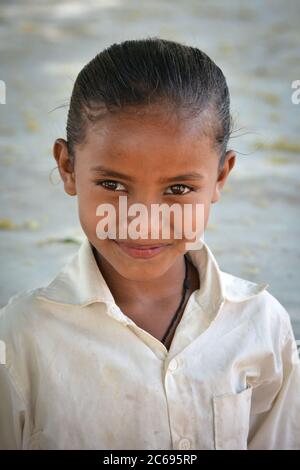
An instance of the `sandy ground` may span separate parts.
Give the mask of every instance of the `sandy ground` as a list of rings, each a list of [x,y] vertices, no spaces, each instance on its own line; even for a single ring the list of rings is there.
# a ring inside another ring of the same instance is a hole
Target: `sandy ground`
[[[1,276],[0,305],[4,305],[11,295],[21,290],[43,285],[48,282],[77,249],[82,234],[77,217],[76,199],[66,195],[55,171],[52,184],[49,180],[50,171],[56,166],[51,152],[55,137],[64,137],[67,107],[73,83],[79,70],[104,47],[121,40],[156,35],[199,47],[209,54],[223,69],[231,89],[232,112],[237,124],[230,146],[239,152],[237,163],[220,202],[213,206],[205,238],[214,252],[222,269],[256,282],[269,282],[269,290],[285,307],[291,316],[296,338],[300,339],[299,238],[300,148],[300,105],[291,104],[291,82],[300,78],[300,3],[295,0],[277,0],[245,2],[237,1],[126,1],[121,0],[49,1],[0,1],[0,79],[5,81],[7,89],[7,103],[0,105],[0,173],[1,204],[0,221],[0,254]]]

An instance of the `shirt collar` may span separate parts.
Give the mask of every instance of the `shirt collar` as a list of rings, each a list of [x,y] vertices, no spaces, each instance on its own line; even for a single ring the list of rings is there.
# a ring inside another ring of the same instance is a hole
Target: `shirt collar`
[[[55,278],[45,287],[41,288],[37,297],[42,299],[61,304],[78,305],[83,307],[96,302],[103,302],[107,304],[116,305],[114,298],[97,264],[92,250],[92,246],[86,236],[83,241],[76,254],[65,265]],[[203,240],[203,245],[201,249],[191,250],[187,252],[189,258],[197,269],[200,277],[200,288],[195,293],[195,299],[204,310],[215,310],[223,301],[240,302],[246,300],[258,294],[269,286],[266,284],[257,284],[221,271],[215,258],[207,244]]]

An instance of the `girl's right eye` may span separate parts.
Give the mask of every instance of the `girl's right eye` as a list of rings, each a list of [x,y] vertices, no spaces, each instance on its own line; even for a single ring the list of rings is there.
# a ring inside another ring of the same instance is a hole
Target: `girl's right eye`
[[[122,191],[126,190],[124,186],[120,183],[112,180],[102,180],[94,182],[96,185],[100,185],[106,189],[113,191]],[[117,189],[118,185],[120,187]],[[120,188],[121,185],[121,190]]]

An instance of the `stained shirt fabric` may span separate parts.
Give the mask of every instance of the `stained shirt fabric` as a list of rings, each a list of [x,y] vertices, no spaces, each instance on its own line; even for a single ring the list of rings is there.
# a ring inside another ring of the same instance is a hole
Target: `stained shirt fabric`
[[[205,241],[201,249],[188,251],[187,255],[199,272],[200,286],[189,297],[169,350],[156,338],[140,327],[119,309],[96,262],[89,240],[85,237],[77,252],[48,285],[17,293],[0,312],[0,449],[82,449],[135,450],[276,449],[300,449],[300,362],[289,315],[277,299],[268,292],[268,284],[257,284],[221,271],[213,254]]]

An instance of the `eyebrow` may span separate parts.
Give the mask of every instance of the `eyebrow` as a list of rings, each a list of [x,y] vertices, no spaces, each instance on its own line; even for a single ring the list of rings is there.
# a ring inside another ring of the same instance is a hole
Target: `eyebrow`
[[[110,176],[133,182],[136,180],[134,178],[130,176],[114,170],[105,167],[101,165],[99,166],[91,167],[90,170],[93,171],[103,174],[105,176]],[[158,181],[161,183],[165,183],[174,181],[191,180],[195,180],[202,179],[205,177],[201,174],[196,172],[192,172],[180,175],[176,175],[172,177],[164,178],[160,178]]]
[[[133,183],[134,179],[134,178],[131,177],[122,173],[105,167],[100,165],[100,166],[91,167],[90,170],[93,171],[101,173],[105,176],[112,176],[124,179],[125,180],[132,181]]]
[[[172,177],[166,178],[161,178],[160,177],[159,182],[164,183],[175,181],[188,180],[195,180],[202,179],[205,177],[201,174],[196,172],[192,172],[187,174],[177,175]]]

